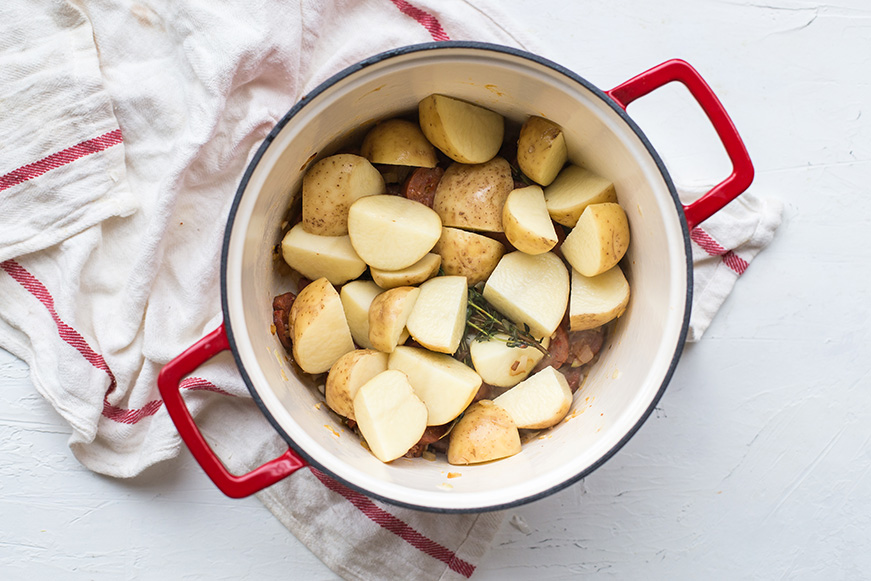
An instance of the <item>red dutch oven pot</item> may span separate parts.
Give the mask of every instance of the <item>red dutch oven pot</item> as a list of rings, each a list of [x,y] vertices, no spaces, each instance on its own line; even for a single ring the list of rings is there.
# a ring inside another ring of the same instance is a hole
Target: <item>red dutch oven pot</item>
[[[691,66],[680,60],[670,60],[604,92],[574,73],[546,59],[513,48],[472,42],[445,42],[408,46],[364,60],[327,80],[293,107],[266,138],[245,172],[228,219],[222,255],[223,324],[164,367],[157,381],[167,409],[185,443],[211,479],[227,496],[242,497],[257,492],[309,464],[366,495],[402,506],[441,512],[462,512],[500,509],[539,499],[583,478],[613,456],[643,424],[664,392],[680,356],[688,328],[692,296],[691,230],[747,189],[753,178],[753,166],[735,127],[712,90]],[[569,418],[510,458],[477,466],[448,466],[445,461],[403,460],[382,464],[348,432],[339,437],[324,425],[337,424],[320,402],[323,396],[295,375],[271,329],[271,298],[291,288],[273,264],[273,246],[280,240],[282,224],[293,197],[299,195],[303,170],[350,132],[378,120],[415,111],[418,102],[431,93],[449,94],[496,110],[518,125],[529,115],[544,115],[563,127],[571,159],[612,180],[630,223],[632,243],[622,263],[633,292],[630,304],[576,396]],[[244,475],[230,474],[202,437],[179,393],[180,380],[224,349],[232,351],[242,377],[264,414],[289,445],[289,451]],[[683,206],[661,158],[625,110],[629,103],[671,82],[682,82],[705,112],[732,162],[732,173],[698,200]],[[463,475],[445,482],[448,470]]]

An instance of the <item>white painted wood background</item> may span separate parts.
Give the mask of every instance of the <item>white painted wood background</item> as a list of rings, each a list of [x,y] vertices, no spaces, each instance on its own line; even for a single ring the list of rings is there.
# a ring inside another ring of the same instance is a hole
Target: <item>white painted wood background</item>
[[[582,482],[544,500],[511,511],[474,579],[871,579],[871,233],[871,91],[871,5],[862,0],[823,3],[793,0],[532,2],[506,1],[526,31],[540,38],[544,54],[606,89],[664,60],[679,56],[694,65],[715,89],[743,135],[758,172],[752,192],[784,201],[784,221],[772,245],[752,263],[701,342],[688,346],[672,382],[654,415],[619,454]],[[65,444],[70,430],[33,388],[24,364],[0,350],[0,579],[332,579],[336,578],[255,499],[230,500],[217,491],[186,453],[127,482],[91,474],[76,462]],[[708,127],[684,124],[680,92],[663,90],[628,109],[667,160],[677,183],[716,181],[726,170]]]

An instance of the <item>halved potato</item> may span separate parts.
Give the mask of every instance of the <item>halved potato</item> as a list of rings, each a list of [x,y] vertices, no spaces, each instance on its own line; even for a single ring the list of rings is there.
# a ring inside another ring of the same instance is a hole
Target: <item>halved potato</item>
[[[369,309],[374,298],[383,292],[383,289],[370,280],[354,280],[342,286],[340,296],[353,340],[358,346],[366,348],[374,348],[369,338]]]
[[[385,184],[381,173],[364,157],[351,154],[337,154],[318,161],[307,171],[303,179],[302,192],[302,225],[308,233],[326,236],[339,236],[348,234],[348,210],[352,203],[361,197],[385,193]]]
[[[609,202],[587,206],[580,218],[561,246],[561,252],[570,265],[584,276],[593,277],[610,269],[620,261],[629,247],[630,235],[628,220],[620,204]]]
[[[498,310],[518,325],[528,325],[533,336],[538,338],[551,336],[559,325],[566,311],[569,294],[569,273],[562,261],[552,251],[534,256],[518,251],[504,255],[488,279],[483,291],[483,297]]]
[[[570,330],[575,331],[591,329],[601,326],[622,315],[628,305],[630,294],[630,287],[619,265],[616,265],[610,269],[593,277],[586,277],[573,268],[569,308],[570,322]]]
[[[504,132],[504,120],[501,115],[480,106],[447,96],[434,94],[420,101],[418,109],[421,129],[429,141],[449,157],[457,162],[472,164],[483,163],[493,158],[501,148]]]
[[[415,394],[405,374],[395,370],[387,370],[375,376],[359,388],[354,399],[354,413],[359,428],[371,452],[381,461],[389,462],[403,455],[415,444],[419,441],[426,428],[427,408]]]
[[[426,138],[418,125],[410,121],[396,118],[384,121],[378,124],[369,131],[365,137],[361,146],[361,155],[373,163],[381,164],[431,168],[436,166],[437,158],[434,147]]]
[[[440,237],[442,225],[438,215],[430,208],[418,202],[394,195],[378,195],[362,198],[351,205],[348,215],[348,229],[351,243],[358,255],[370,266],[384,270],[400,270],[415,264],[431,250]]]
[[[375,349],[388,353],[392,352],[403,339],[403,333],[406,329],[406,324],[421,290],[416,287],[405,286],[395,288],[385,291],[374,298],[369,310],[369,341]]]
[[[283,258],[288,265],[307,278],[314,280],[325,276],[333,285],[341,285],[360,276],[366,270],[366,264],[357,254],[352,245],[348,236],[323,236],[306,232],[302,223],[297,223],[284,237],[281,245]]]
[[[353,420],[355,419],[353,404],[354,397],[361,386],[378,374],[387,370],[388,354],[371,349],[357,349],[345,354],[338,359],[329,370],[325,386],[325,401],[330,408],[338,414]]]
[[[545,198],[548,211],[552,219],[558,223],[570,227],[574,226],[586,207],[591,204],[610,202],[617,202],[616,192],[613,183],[587,169],[574,165],[569,165],[563,169],[552,183],[544,189]]]
[[[544,354],[534,347],[510,347],[506,344],[510,336],[503,334],[497,334],[494,338],[484,341],[472,341],[470,345],[470,353],[473,365],[477,372],[486,383],[499,387],[512,387],[526,378],[538,362],[543,358]]]
[[[399,345],[390,355],[388,361],[388,368],[399,370],[406,374],[415,393],[426,405],[428,412],[427,425],[443,425],[453,420],[469,406],[481,385],[482,379],[476,372],[458,360],[446,354],[434,353],[425,349]]]
[[[535,182],[543,186],[549,185],[556,177],[568,159],[565,137],[561,127],[557,124],[541,117],[534,116],[527,119],[521,128],[518,140],[517,159],[518,166],[524,174]]]
[[[472,165],[455,163],[448,167],[437,186],[433,202],[433,208],[441,218],[443,225],[467,229],[490,232],[503,232],[502,213],[505,201],[513,189],[514,183],[509,163],[501,157],[496,157],[484,163]]]
[[[468,286],[473,286],[487,279],[493,271],[506,250],[504,245],[498,241],[483,235],[451,227],[443,227],[440,237],[432,251],[442,256],[441,267],[445,274],[462,276],[466,277]]]
[[[306,286],[297,296],[290,310],[289,319],[293,358],[303,371],[313,374],[325,372],[342,356],[355,348],[339,294],[328,280],[324,277],[316,280]]]
[[[493,400],[495,404],[506,410],[512,418],[517,427],[523,429],[541,429],[553,426],[565,417],[571,407],[572,399],[572,392],[564,375],[549,365],[523,381]]]
[[[447,457],[449,464],[462,465],[479,463],[509,457],[521,451],[521,444],[518,430],[516,425],[508,412],[490,400],[481,400],[471,405],[451,431]]]
[[[528,254],[539,254],[551,250],[558,242],[557,234],[552,221],[546,207],[543,190],[539,186],[534,185],[513,190],[506,200],[503,210],[503,225],[506,237],[515,248]]]
[[[456,351],[464,334],[468,296],[468,286],[465,276],[439,276],[424,282],[419,288],[419,294],[407,322],[407,327],[410,334],[418,343],[433,351],[451,354]]]
[[[370,270],[374,282],[380,287],[384,289],[388,289],[402,286],[417,285],[429,279],[437,274],[441,264],[442,259],[439,254],[432,253],[428,253],[417,262],[410,266],[397,271],[391,271],[374,268]]]

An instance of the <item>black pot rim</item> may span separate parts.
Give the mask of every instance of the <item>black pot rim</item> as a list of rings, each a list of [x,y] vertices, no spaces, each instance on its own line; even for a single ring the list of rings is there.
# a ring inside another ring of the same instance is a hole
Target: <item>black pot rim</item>
[[[693,287],[693,269],[689,230],[677,191],[664,163],[643,132],[620,105],[602,90],[570,70],[552,61],[520,49],[495,44],[473,41],[440,41],[404,46],[374,55],[348,67],[327,79],[306,95],[287,112],[265,138],[243,174],[229,213],[222,246],[220,279],[222,312],[229,345],[238,369],[252,397],[269,422],[293,450],[310,465],[351,489],[367,496],[395,506],[438,513],[481,513],[516,507],[547,497],[581,480],[600,467],[617,453],[635,434],[648,419],[663,395],[673,375],[685,345],[691,311]],[[675,352],[659,388],[646,410],[621,439],[597,461],[579,473],[541,492],[496,505],[474,508],[444,508],[412,504],[375,494],[335,474],[321,465],[293,440],[284,431],[266,407],[253,384],[240,358],[229,313],[227,285],[227,259],[231,234],[237,211],[250,179],[260,160],[274,139],[287,123],[320,94],[339,81],[368,67],[394,57],[419,52],[454,49],[469,49],[500,53],[522,58],[554,70],[581,85],[610,106],[637,135],[654,161],[663,178],[674,203],[681,227],[685,251],[687,277],[684,316]]]

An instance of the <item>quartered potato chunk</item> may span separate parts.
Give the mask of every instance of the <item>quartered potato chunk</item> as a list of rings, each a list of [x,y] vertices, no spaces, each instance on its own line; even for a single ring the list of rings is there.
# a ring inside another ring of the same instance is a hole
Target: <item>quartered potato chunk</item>
[[[531,332],[536,338],[550,337],[559,325],[565,313],[568,302],[570,281],[568,271],[562,261],[557,256],[550,252],[533,256],[518,251],[504,255],[487,281],[483,291],[484,298],[498,310],[519,325],[528,325]]]
[[[497,154],[502,145],[504,130],[504,118],[499,114],[474,104],[444,95],[430,95],[419,103],[418,111],[421,128],[428,140],[449,157],[458,162],[468,164],[477,164],[487,162]]]
[[[618,264],[597,276],[587,277],[573,268],[569,309],[571,331],[576,331],[592,329],[599,327],[622,315],[628,305],[630,294],[630,287]]]
[[[620,261],[628,249],[630,238],[629,224],[625,213],[618,203],[602,203],[587,206],[573,229],[567,236],[561,247],[563,255],[573,268],[585,276],[592,277],[609,270]]]
[[[560,126],[553,122],[542,117],[532,116],[522,126],[518,140],[517,149],[517,163],[523,173],[538,184],[545,186],[551,184],[568,159],[565,137]]]
[[[453,420],[463,412],[472,401],[482,382],[481,377],[473,370],[450,355],[434,353],[426,349],[404,346],[399,346],[389,357],[388,368],[405,372],[416,394],[428,408],[428,425],[443,425]]]
[[[453,429],[451,433],[447,457],[450,464],[462,465],[473,464],[504,458],[516,454],[522,450],[518,429],[511,416],[506,410],[489,400],[482,400],[470,406],[462,418]]]
[[[414,444],[418,442],[426,429],[427,409],[423,403],[414,393],[406,375],[398,370],[386,370],[371,379],[359,388],[353,400],[354,412],[358,426],[369,448],[378,459],[384,462],[389,462],[404,455]]]
[[[305,372],[314,374],[326,372],[343,355],[355,349],[354,344],[339,294],[326,278],[321,278],[307,285],[297,296],[291,308],[289,317],[294,359]]]
[[[437,158],[434,147],[425,137],[418,124],[402,119],[391,119],[378,124],[368,132],[361,145],[361,154],[373,163],[382,164],[432,168],[437,165]]]
[[[509,195],[503,209],[503,226],[507,239],[515,248],[528,254],[541,254],[554,248],[558,241],[556,230],[547,210],[543,190],[538,186],[535,185],[513,190]]]
[[[585,168],[575,165],[568,165],[560,172],[555,180],[544,189],[546,204],[549,214],[554,221],[565,226],[574,227],[587,205],[609,202],[617,202],[616,192],[613,183]]]

